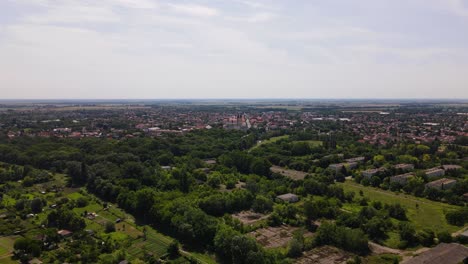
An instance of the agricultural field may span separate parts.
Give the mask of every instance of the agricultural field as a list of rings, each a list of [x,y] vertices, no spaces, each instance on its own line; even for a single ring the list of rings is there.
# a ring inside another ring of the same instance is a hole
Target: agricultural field
[[[257,242],[264,246],[266,248],[275,248],[282,247],[286,246],[293,237],[295,231],[299,230],[299,228],[286,225],[284,225],[277,227],[268,227],[256,230],[248,234],[257,240]],[[307,232],[303,235],[306,237],[311,237],[313,233]]]
[[[14,188],[8,193],[3,195],[1,204],[5,209],[0,210],[0,214],[8,220],[10,210],[15,207],[16,202],[21,199],[30,201],[36,198],[41,198],[47,201],[47,206],[44,206],[43,211],[37,214],[33,217],[28,217],[18,220],[20,224],[15,226],[22,231],[21,236],[13,235],[0,237],[0,263],[17,263],[16,260],[11,259],[14,244],[17,239],[23,237],[36,237],[41,235],[39,226],[47,219],[47,215],[54,210],[51,206],[56,204],[65,199],[76,205],[71,211],[78,216],[83,217],[85,225],[84,230],[92,233],[95,238],[105,241],[108,239],[120,245],[130,245],[125,250],[130,260],[141,259],[148,253],[155,257],[161,257],[165,255],[168,247],[173,239],[158,232],[150,226],[138,226],[135,222],[134,217],[126,213],[114,204],[102,202],[100,199],[89,193],[83,188],[66,188],[64,184],[66,183],[64,175],[56,175],[52,181],[40,184],[36,184],[30,187],[24,187],[19,183],[10,183],[17,188]],[[183,251],[183,257],[192,257],[196,259],[201,263],[215,263],[214,259],[210,256],[206,254],[197,252],[192,254],[191,252]],[[115,231],[108,233],[105,226],[110,223],[114,223]],[[86,203],[81,206],[76,206],[79,202]],[[66,242],[62,242],[60,247],[65,247]],[[48,258],[44,256],[42,259],[46,261]],[[18,193],[19,188],[23,191]]]
[[[380,189],[371,187],[366,187],[358,184],[351,180],[348,180],[343,183],[338,183],[338,185],[343,187],[345,191],[354,191],[357,196],[361,190],[365,197],[369,198],[373,201],[378,201],[390,204],[400,203],[407,211],[407,215],[409,219],[414,225],[417,230],[421,230],[427,228],[438,231],[445,230],[451,233],[461,229],[460,227],[455,226],[448,224],[445,218],[445,213],[451,210],[456,210],[458,206],[451,205],[433,201],[423,198],[414,197],[414,196],[401,193],[398,194]],[[357,211],[361,209],[353,204],[354,205],[345,205],[344,209],[352,211]]]
[[[311,250],[305,252],[302,257],[301,257],[294,263],[299,264],[338,264],[345,263],[352,258],[353,254],[350,253],[331,246],[322,246],[324,247],[315,248]]]
[[[242,223],[247,225],[251,225],[263,220],[267,219],[269,215],[261,214],[262,213],[257,213],[253,211],[243,211],[232,215],[232,217],[237,219],[242,222]]]

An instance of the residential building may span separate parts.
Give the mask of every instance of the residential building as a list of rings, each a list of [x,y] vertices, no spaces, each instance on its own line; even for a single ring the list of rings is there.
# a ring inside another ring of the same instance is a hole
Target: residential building
[[[403,185],[407,183],[409,179],[414,177],[414,174],[412,173],[405,173],[407,174],[402,174],[390,177],[390,183],[392,183],[396,182]]]
[[[346,162],[351,163],[357,162],[361,162],[365,160],[365,157],[354,157],[356,158],[352,158],[346,159]]]
[[[442,169],[438,167],[434,167],[434,168],[429,169],[425,171],[426,176],[430,178],[439,177],[445,175],[445,171]]]
[[[402,262],[404,264],[455,264],[464,263],[468,258],[468,247],[457,243],[441,243],[435,247],[428,250],[406,261]]]
[[[414,165],[412,164],[407,164],[401,163],[403,164],[397,164],[393,167],[396,169],[405,170],[405,171],[409,171],[414,169]]]
[[[457,165],[443,165],[442,167],[445,171],[454,170],[458,170],[462,168],[461,166]]]
[[[361,172],[361,174],[363,177],[370,178],[375,175],[379,173],[380,172],[386,171],[385,170],[385,168],[377,168],[373,169],[369,169]]]
[[[425,185],[427,189],[428,188],[433,188],[442,190],[446,190],[452,188],[457,182],[457,180],[446,178],[442,178],[428,183]]]

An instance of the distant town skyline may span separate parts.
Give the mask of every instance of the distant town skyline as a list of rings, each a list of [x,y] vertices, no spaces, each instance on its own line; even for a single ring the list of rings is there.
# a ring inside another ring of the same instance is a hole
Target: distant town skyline
[[[383,98],[468,99],[468,0],[367,0],[351,1],[329,0],[325,1],[235,0],[226,1],[214,0],[173,1],[167,0],[80,0],[6,0],[0,2],[0,99],[206,99],[283,98],[292,99],[309,98],[370,99]]]

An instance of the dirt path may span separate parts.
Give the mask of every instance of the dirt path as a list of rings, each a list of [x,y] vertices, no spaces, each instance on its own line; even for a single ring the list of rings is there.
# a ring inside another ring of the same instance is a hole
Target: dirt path
[[[369,241],[369,247],[372,253],[377,254],[385,254],[387,253],[401,255],[405,252],[404,251],[387,247],[385,246],[380,245],[374,242]]]
[[[460,235],[462,233],[466,231],[468,231],[468,227],[466,226],[461,229],[451,234],[453,236],[451,237],[456,237]]]

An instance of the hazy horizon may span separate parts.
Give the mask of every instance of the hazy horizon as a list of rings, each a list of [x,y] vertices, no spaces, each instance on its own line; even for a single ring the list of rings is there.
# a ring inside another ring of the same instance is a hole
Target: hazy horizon
[[[0,99],[75,100],[172,100],[274,99],[299,100],[361,99],[418,100],[463,100],[468,98],[468,34],[464,34],[468,25],[468,0],[363,0],[350,3],[337,0],[324,1],[234,0],[229,1],[209,0],[176,1],[166,0],[105,0],[101,1],[5,0],[0,3]]]

